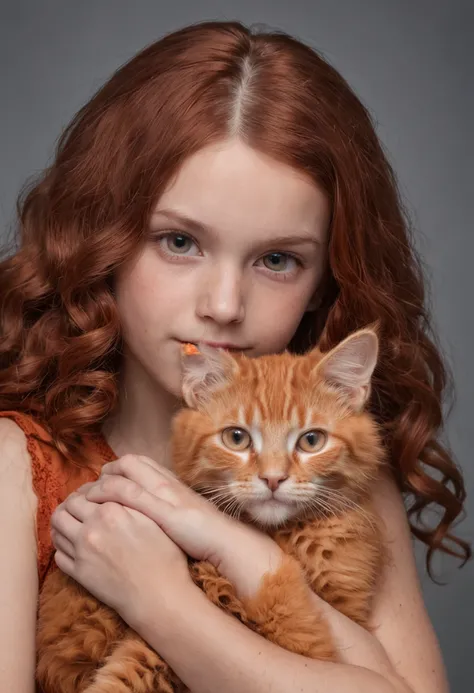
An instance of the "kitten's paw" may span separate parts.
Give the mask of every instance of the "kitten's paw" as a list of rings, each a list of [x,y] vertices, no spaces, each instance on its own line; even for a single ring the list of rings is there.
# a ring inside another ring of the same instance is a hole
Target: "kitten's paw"
[[[231,582],[219,574],[217,570],[210,562],[192,562],[189,567],[191,576],[195,584],[203,590],[209,600],[227,613],[237,618],[243,623],[249,627],[255,629],[255,625],[247,616],[241,600],[237,597],[235,589]]]
[[[97,671],[93,683],[86,688],[82,693],[183,693],[187,690],[164,660],[137,636],[120,643],[101,668]]]

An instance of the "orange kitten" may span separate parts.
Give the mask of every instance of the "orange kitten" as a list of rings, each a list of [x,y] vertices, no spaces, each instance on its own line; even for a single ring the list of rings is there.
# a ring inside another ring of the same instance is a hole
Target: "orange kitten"
[[[288,556],[276,573],[266,575],[255,598],[239,601],[231,584],[210,563],[190,561],[191,576],[213,602],[268,639],[289,650],[313,658],[336,661],[336,650],[324,617],[316,611],[309,588],[357,623],[368,628],[371,603],[383,559],[378,520],[371,509],[370,492],[383,464],[384,455],[376,423],[364,409],[370,394],[370,380],[377,361],[378,339],[372,328],[356,332],[326,355],[316,349],[302,357],[286,353],[253,359],[205,347],[183,349],[183,395],[187,405],[174,418],[172,440],[174,472],[185,482],[241,521],[256,524],[275,539]],[[38,628],[38,678],[46,693],[168,693],[187,690],[163,660],[113,613],[58,570],[47,579],[41,595]]]

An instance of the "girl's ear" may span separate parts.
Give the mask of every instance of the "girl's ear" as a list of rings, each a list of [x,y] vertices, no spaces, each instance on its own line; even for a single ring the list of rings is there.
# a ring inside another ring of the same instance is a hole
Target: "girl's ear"
[[[195,409],[208,400],[214,392],[227,384],[231,379],[237,368],[237,364],[234,358],[225,350],[212,348],[204,345],[199,345],[195,353],[182,353],[182,367],[183,371],[182,392],[183,398],[187,406]]]
[[[377,361],[379,344],[376,331],[370,327],[353,333],[328,353],[324,355],[317,365],[316,372],[332,385],[343,392],[348,398],[352,407],[358,411],[362,410],[370,395],[371,380]]]

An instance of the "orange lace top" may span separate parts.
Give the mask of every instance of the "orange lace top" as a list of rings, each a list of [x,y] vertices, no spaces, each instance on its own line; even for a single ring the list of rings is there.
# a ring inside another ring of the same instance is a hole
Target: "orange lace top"
[[[102,465],[117,458],[102,436],[84,438],[84,449],[91,468],[77,467],[68,462],[53,444],[52,437],[37,420],[25,414],[11,411],[0,411],[0,417],[12,419],[23,431],[27,440],[27,446],[32,462],[32,476],[33,488],[38,500],[36,520],[37,552],[38,572],[40,589],[47,575],[54,566],[54,550],[50,535],[50,521],[53,511],[70,493],[85,483],[98,477]]]

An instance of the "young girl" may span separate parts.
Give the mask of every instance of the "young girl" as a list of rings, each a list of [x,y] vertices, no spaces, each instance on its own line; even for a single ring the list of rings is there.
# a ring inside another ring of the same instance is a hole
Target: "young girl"
[[[18,251],[0,265],[0,541],[1,551],[0,690],[26,693],[34,689],[34,636],[38,590],[55,563],[113,609],[162,655],[194,693],[281,691],[391,693],[444,693],[447,686],[438,644],[421,599],[402,493],[413,497],[411,532],[428,546],[428,567],[435,549],[468,558],[470,548],[449,532],[461,511],[465,495],[462,477],[438,439],[445,371],[429,331],[420,268],[412,247],[392,173],[365,109],[340,75],[309,48],[282,33],[254,34],[238,23],[213,23],[187,27],[153,44],[120,69],[74,119],[60,140],[55,161],[20,204],[20,239]],[[198,558],[213,554],[241,592],[256,593],[262,575],[278,566],[280,550],[266,535],[210,511],[211,505],[170,474],[167,447],[170,420],[179,405],[181,343],[200,342],[245,351],[251,356],[288,349],[302,352],[319,340],[325,350],[354,330],[378,320],[382,349],[371,401],[372,410],[382,426],[393,472],[380,482],[374,498],[391,558],[380,582],[370,634],[315,596],[314,608],[325,612],[339,647],[340,664],[308,660],[269,643],[210,603],[189,578],[185,554]],[[442,508],[442,521],[430,530],[418,522],[418,512],[433,502]]]

